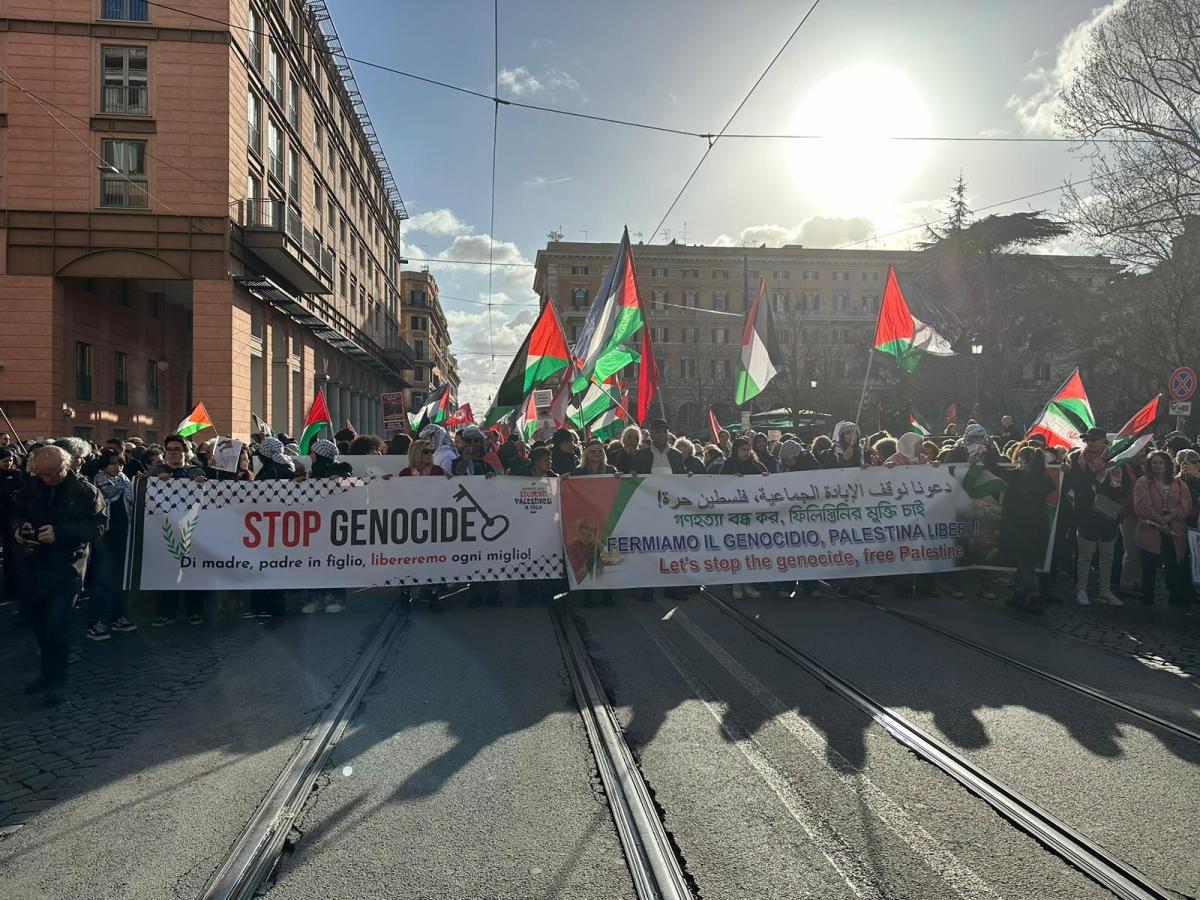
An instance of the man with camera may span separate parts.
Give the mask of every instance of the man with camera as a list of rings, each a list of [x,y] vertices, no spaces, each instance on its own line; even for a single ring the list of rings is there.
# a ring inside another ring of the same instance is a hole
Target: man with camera
[[[62,701],[59,692],[66,679],[70,646],[71,612],[77,594],[81,591],[91,543],[100,538],[106,527],[105,503],[99,490],[79,476],[73,469],[71,453],[52,444],[38,450],[32,460],[30,477],[16,499],[9,524],[26,570],[31,577],[24,579],[33,626],[41,654],[41,674],[24,688],[27,694],[42,692],[48,706]]]

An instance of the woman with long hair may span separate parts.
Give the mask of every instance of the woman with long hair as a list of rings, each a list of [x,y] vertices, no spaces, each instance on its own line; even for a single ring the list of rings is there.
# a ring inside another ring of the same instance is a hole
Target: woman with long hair
[[[1183,607],[1190,603],[1191,593],[1183,563],[1186,557],[1186,523],[1192,508],[1190,492],[1183,479],[1175,476],[1173,462],[1167,452],[1160,450],[1151,453],[1147,460],[1147,473],[1136,482],[1134,490],[1134,509],[1138,519],[1135,539],[1141,551],[1142,569],[1142,603],[1153,605],[1158,570],[1161,565],[1165,569],[1169,603]]]
[[[618,474],[617,468],[609,464],[607,458],[607,453],[603,444],[599,439],[593,439],[583,449],[580,465],[576,467],[566,474],[574,477],[592,475],[614,475]]]
[[[430,441],[422,439],[413,440],[408,451],[408,465],[399,472],[399,476],[415,476],[446,475],[445,471],[433,462],[433,448]]]

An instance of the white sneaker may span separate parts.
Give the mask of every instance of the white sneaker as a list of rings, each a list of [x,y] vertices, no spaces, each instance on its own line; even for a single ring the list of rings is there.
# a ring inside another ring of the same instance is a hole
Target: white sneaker
[[[1105,589],[1100,593],[1098,599],[1102,602],[1114,606],[1122,606],[1124,605],[1123,601],[1112,592],[1111,589]]]
[[[345,608],[345,604],[340,602],[334,602],[327,605],[325,608],[325,613],[341,613]]]
[[[300,612],[304,614],[310,614],[314,613],[320,608],[316,601],[311,600],[302,605]]]
[[[1090,601],[1086,589],[1081,589],[1077,591],[1076,598],[1076,603],[1083,606],[1090,605]]]
[[[744,590],[743,586],[739,584],[732,585],[731,593],[734,600],[741,600],[745,599]]]
[[[763,594],[751,585],[745,585],[743,588],[744,596],[750,599],[761,599]]]

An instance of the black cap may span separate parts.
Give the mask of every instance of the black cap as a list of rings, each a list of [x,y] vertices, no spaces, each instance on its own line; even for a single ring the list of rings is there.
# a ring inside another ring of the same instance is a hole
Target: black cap
[[[1088,442],[1107,438],[1107,434],[1103,429],[1096,427],[1092,427],[1080,435],[1081,439]]]

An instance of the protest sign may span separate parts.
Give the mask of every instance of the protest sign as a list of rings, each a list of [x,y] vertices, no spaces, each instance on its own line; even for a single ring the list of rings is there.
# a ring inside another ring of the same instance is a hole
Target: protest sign
[[[407,477],[254,482],[141,479],[127,575],[127,587],[144,590],[283,589],[417,585],[562,577],[556,479]]]
[[[226,437],[217,439],[210,462],[211,468],[232,473],[236,473],[244,443],[235,439]]]
[[[637,587],[862,577],[933,572],[1000,564],[998,535],[999,509],[1005,482],[978,466],[950,465],[800,472],[765,476],[647,476],[564,479],[561,488],[563,544],[572,589],[625,589]]]

